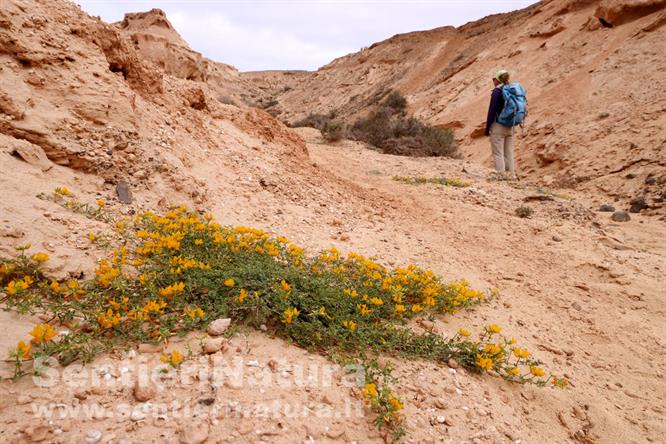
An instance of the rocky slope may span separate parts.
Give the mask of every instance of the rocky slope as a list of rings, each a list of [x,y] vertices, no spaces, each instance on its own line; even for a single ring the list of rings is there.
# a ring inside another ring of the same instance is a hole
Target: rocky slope
[[[663,55],[666,38],[666,2],[659,0],[604,1],[553,0],[540,2],[521,11],[487,17],[459,28],[447,27],[395,36],[350,55],[335,60],[315,72],[259,72],[242,74],[270,92],[275,103],[274,112],[283,120],[292,122],[312,112],[323,113],[334,110],[349,121],[362,114],[388,89],[397,89],[407,97],[411,113],[434,125],[453,128],[467,158],[490,164],[490,152],[482,132],[494,71],[501,67],[507,69],[528,89],[529,117],[517,147],[517,159],[521,173],[551,185],[582,188],[613,197],[627,207],[630,198],[645,194],[655,213],[663,214],[666,157],[665,63]]]

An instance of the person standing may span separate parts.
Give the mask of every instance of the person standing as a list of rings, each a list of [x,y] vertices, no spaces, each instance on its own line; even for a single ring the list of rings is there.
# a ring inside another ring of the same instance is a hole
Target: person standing
[[[507,173],[512,178],[515,174],[515,169],[513,153],[513,127],[503,125],[498,122],[498,118],[505,105],[505,101],[502,90],[505,86],[509,84],[509,72],[505,70],[498,70],[493,79],[494,88],[492,92],[487,118],[485,133],[490,138],[490,142],[495,164],[495,170],[502,175]]]

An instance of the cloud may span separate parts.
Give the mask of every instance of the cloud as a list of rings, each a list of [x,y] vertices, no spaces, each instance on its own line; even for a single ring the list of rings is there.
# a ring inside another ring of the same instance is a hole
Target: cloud
[[[355,47],[323,43],[305,39],[286,29],[267,27],[255,27],[238,25],[222,13],[209,14],[204,17],[195,17],[183,11],[169,13],[168,17],[174,26],[188,42],[192,48],[203,53],[209,58],[233,64],[243,70],[299,68],[314,69],[328,62],[339,55],[354,51]]]
[[[478,0],[474,1],[454,0],[211,0],[163,0],[159,1],[103,0],[81,0],[83,9],[110,22],[121,20],[124,12],[148,10],[152,8],[162,8],[176,29],[193,49],[212,59],[233,65],[242,70],[285,69],[315,69],[334,59],[397,34],[449,25],[457,26],[489,14],[518,9],[531,4],[534,0]]]

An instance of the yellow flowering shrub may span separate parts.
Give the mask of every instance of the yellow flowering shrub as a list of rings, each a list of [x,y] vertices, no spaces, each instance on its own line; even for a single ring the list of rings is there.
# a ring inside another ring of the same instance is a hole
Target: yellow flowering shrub
[[[46,323],[30,333],[39,349],[26,352],[17,346],[15,358],[38,354],[56,357],[64,364],[76,359],[90,360],[99,352],[115,347],[147,341],[162,341],[175,334],[203,327],[209,322],[220,317],[230,317],[237,322],[258,328],[262,326],[272,334],[286,338],[305,348],[332,355],[359,356],[368,353],[380,353],[442,361],[454,358],[467,368],[476,371],[495,371],[510,380],[544,385],[551,380],[557,386],[565,385],[564,381],[545,374],[539,361],[510,341],[499,336],[501,328],[494,324],[486,327],[476,341],[469,330],[462,329],[450,339],[432,333],[416,334],[407,324],[411,319],[438,314],[450,314],[483,302],[496,295],[496,290],[485,292],[474,289],[465,281],[446,283],[431,271],[412,265],[391,270],[375,260],[356,253],[343,254],[334,247],[311,256],[284,237],[274,237],[261,230],[241,226],[223,227],[208,215],[202,217],[181,206],[161,215],[148,211],[116,223],[114,237],[123,240],[98,264],[94,279],[83,282],[59,282],[47,279],[39,266],[46,259],[38,253],[31,255],[26,253],[30,246],[19,249],[19,257],[0,260],[0,284],[8,307],[21,311],[41,311],[53,314],[59,322],[68,324],[72,332],[54,341],[55,331]],[[380,409],[382,423],[397,430],[402,404],[396,397],[384,392],[383,385],[375,385],[379,396],[367,396],[371,404]],[[176,368],[182,361],[182,356],[173,352],[165,361]]]

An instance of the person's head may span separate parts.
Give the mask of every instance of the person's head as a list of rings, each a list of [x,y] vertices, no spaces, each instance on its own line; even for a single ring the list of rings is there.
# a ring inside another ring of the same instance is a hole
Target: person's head
[[[494,79],[493,77],[493,82],[495,86],[502,84],[508,84],[509,80],[509,72],[503,69],[501,69],[496,72]]]

